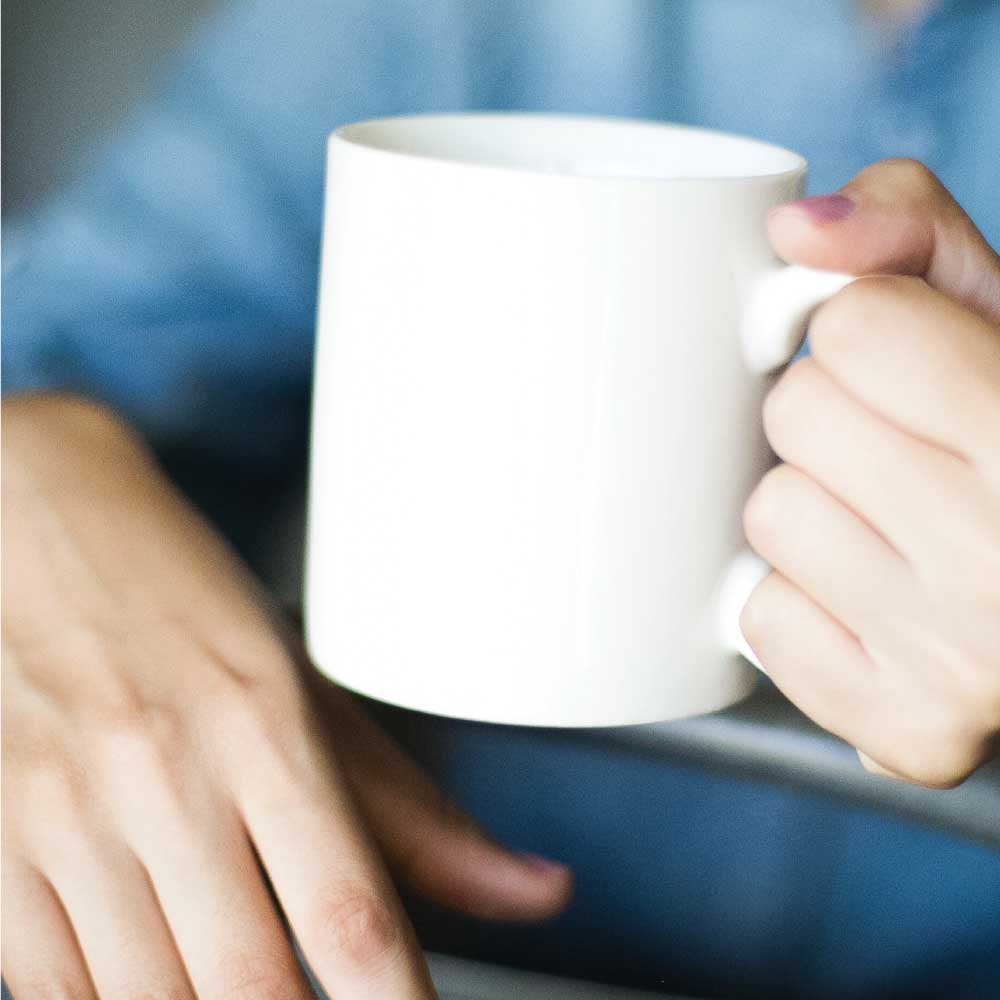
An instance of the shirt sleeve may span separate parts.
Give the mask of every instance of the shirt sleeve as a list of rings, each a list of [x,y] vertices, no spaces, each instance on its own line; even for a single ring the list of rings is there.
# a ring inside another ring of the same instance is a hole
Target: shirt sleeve
[[[325,135],[343,121],[381,111],[394,100],[392,64],[386,55],[406,27],[397,16],[389,30],[358,0],[291,0],[281,6],[259,0],[231,5],[178,58],[166,86],[94,160],[79,181],[30,218],[10,226],[4,236],[4,391],[65,389],[103,400],[119,411],[157,446],[258,464],[276,461],[303,433],[313,334]]]
[[[107,147],[73,186],[29,220],[4,229],[4,387],[10,391],[63,388],[105,400],[163,451],[190,453],[199,469],[216,459],[257,469],[280,462],[289,449],[302,450],[311,366],[326,134],[346,121],[420,111],[513,107],[612,111],[637,99],[621,53],[640,51],[645,75],[665,72],[661,50],[643,43],[645,21],[662,13],[654,0],[636,6],[597,0],[582,18],[576,0],[379,0],[237,0],[228,4],[180,55],[166,86]]]

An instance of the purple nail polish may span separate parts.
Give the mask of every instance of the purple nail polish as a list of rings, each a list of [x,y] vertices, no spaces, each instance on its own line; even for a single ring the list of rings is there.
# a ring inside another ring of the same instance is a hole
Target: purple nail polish
[[[856,209],[856,203],[848,196],[841,194],[831,194],[809,197],[790,203],[790,207],[796,207],[806,212],[816,223],[829,223],[839,221],[850,215]]]
[[[520,852],[517,857],[528,867],[542,874],[548,874],[559,871],[564,871],[567,867],[559,862],[536,854],[525,852]]]

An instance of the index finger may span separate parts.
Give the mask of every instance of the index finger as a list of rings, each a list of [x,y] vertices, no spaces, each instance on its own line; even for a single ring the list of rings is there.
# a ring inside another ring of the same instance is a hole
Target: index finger
[[[423,955],[381,860],[372,844],[337,763],[317,751],[307,754],[307,766],[296,766],[275,752],[262,752],[238,789],[238,802],[247,828],[285,914],[309,964],[321,984],[331,995],[351,1000],[393,998],[424,1000],[435,996]]]

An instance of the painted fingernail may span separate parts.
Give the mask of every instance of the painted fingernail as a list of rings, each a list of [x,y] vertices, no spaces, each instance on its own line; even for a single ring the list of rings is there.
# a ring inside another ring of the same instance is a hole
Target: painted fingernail
[[[815,223],[829,223],[839,221],[850,215],[856,209],[856,203],[849,197],[840,193],[808,197],[790,203],[785,207],[798,209],[804,211]]]
[[[559,862],[536,854],[525,852],[520,852],[518,856],[522,863],[527,867],[541,874],[549,874],[566,870],[567,866]]]

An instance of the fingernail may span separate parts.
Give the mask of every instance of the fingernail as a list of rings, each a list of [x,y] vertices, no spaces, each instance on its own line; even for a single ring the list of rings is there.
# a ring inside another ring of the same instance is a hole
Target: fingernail
[[[792,208],[804,211],[813,221],[821,224],[839,221],[850,215],[856,209],[856,203],[849,197],[840,193],[834,194],[815,196],[804,198],[790,203],[780,208]]]
[[[525,866],[541,874],[549,874],[566,870],[567,866],[559,862],[533,853],[523,852],[519,852],[517,856]]]

